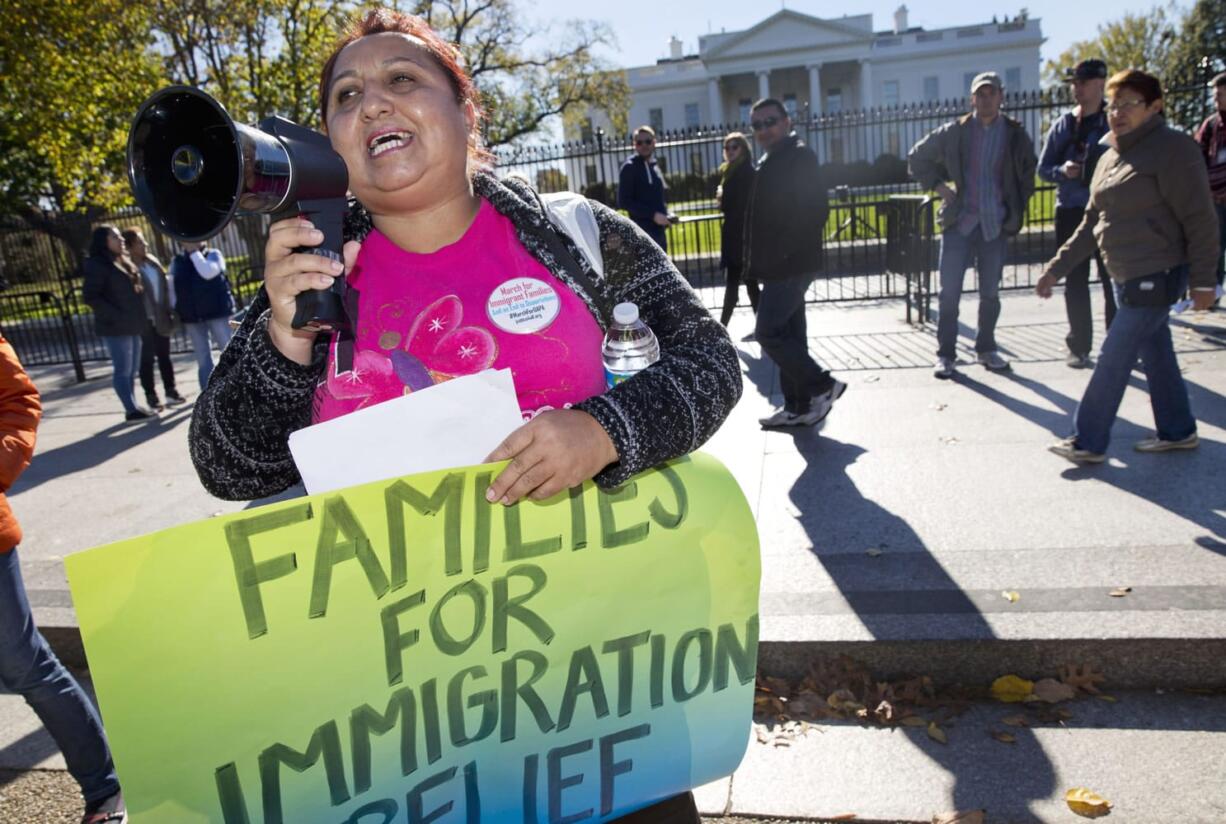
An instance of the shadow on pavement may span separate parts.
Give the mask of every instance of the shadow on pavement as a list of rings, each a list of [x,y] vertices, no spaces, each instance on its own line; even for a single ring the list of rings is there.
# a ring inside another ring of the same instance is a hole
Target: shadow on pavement
[[[848,470],[866,451],[863,447],[823,437],[813,428],[803,428],[793,434],[795,444],[806,465],[788,492],[814,553],[851,609],[876,640],[917,638],[916,622],[943,622],[955,614],[964,637],[990,641],[995,634],[977,607],[942,567],[908,522],[861,494]],[[927,739],[922,729],[919,736],[908,734],[909,740],[955,778],[950,798],[957,809],[981,807],[988,782],[956,750]],[[1013,786],[1011,792],[1017,801],[1046,798],[1055,790],[1055,770],[1041,747],[1037,747],[1027,766],[1027,781]],[[865,548],[873,545],[888,552],[876,557],[866,555]]]
[[[47,482],[97,466],[131,449],[156,438],[189,421],[191,416],[191,406],[185,406],[164,414],[154,420],[118,423],[80,440],[38,453],[35,459],[14,485],[13,492],[27,491]]]

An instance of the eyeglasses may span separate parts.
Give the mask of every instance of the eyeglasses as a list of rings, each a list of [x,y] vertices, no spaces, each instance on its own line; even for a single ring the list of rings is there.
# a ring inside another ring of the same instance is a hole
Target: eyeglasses
[[[1142,99],[1135,99],[1131,100],[1112,101],[1106,104],[1105,108],[1108,113],[1122,112],[1139,106],[1146,105],[1146,101]]]
[[[634,142],[635,145],[654,145],[654,139],[635,139]]]
[[[724,145],[724,150],[729,152],[741,149],[740,144],[734,143]]]
[[[761,120],[753,120],[750,125],[753,131],[757,132],[769,128],[774,127],[782,119],[778,116],[769,116]]]

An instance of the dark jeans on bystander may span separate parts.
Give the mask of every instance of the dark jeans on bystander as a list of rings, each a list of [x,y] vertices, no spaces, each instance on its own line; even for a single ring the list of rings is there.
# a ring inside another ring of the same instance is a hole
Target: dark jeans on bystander
[[[140,382],[147,398],[154,398],[157,394],[153,370],[154,361],[156,356],[159,371],[165,393],[169,398],[177,395],[174,370],[170,355],[170,338],[159,334],[150,321],[142,335],[142,344],[139,371]]]
[[[1090,263],[1087,259],[1072,269],[1065,281],[1064,296],[1070,331],[1066,337],[1066,344],[1070,353],[1084,357],[1090,354],[1093,343],[1093,322],[1089,287]],[[1084,216],[1084,209],[1075,207],[1057,207],[1055,217],[1056,245],[1061,246],[1075,231]],[[1099,279],[1103,287],[1106,325],[1109,330],[1116,312],[1114,288],[1101,257],[1096,251],[1094,255]]]
[[[756,339],[762,349],[778,366],[785,410],[802,414],[808,411],[812,398],[829,390],[834,383],[830,373],[809,355],[805,311],[805,295],[813,276],[807,274],[783,279],[762,282],[755,328]]]

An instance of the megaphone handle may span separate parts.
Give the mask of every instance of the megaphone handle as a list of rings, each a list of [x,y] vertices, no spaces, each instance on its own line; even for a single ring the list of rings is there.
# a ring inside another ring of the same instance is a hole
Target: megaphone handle
[[[343,276],[335,279],[329,289],[309,290],[299,293],[296,299],[296,311],[291,324],[294,329],[306,328],[319,333],[351,328],[351,324],[344,307],[346,284]],[[325,235],[322,243],[315,247],[298,247],[293,251],[318,255],[343,262],[343,222],[346,202],[342,199],[329,199],[297,201],[298,214],[309,219]]]

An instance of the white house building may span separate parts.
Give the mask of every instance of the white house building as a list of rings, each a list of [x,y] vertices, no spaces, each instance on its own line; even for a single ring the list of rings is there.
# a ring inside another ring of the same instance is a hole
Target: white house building
[[[906,5],[895,11],[893,28],[874,32],[872,14],[823,19],[784,9],[746,30],[700,36],[697,55],[684,55],[682,43],[673,37],[670,56],[651,65],[626,70],[633,95],[629,119],[631,127],[646,123],[658,130],[747,122],[751,102],[769,96],[781,100],[793,114],[826,114],[847,110],[951,99],[967,96],[971,78],[980,71],[995,70],[1003,77],[1007,93],[1040,89],[1040,20],[1022,17],[1004,22],[981,23],[936,30],[908,27]],[[594,110],[588,128],[609,128],[608,118]],[[572,133],[570,140],[585,136]]]

